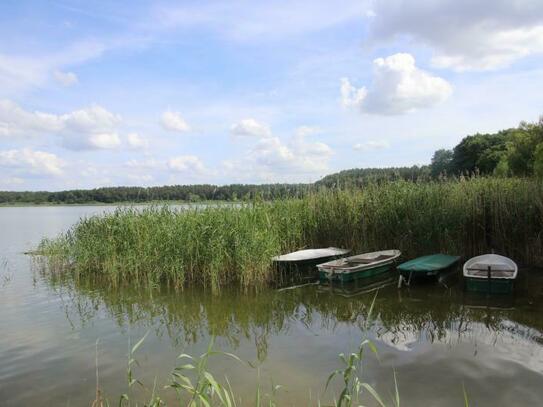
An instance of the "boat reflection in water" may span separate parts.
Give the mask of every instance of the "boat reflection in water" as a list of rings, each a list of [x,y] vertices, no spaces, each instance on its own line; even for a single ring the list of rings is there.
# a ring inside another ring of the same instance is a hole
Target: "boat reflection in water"
[[[307,395],[307,388],[319,393],[329,373],[337,368],[337,354],[347,351],[365,337],[372,339],[378,348],[380,362],[369,358],[365,374],[386,394],[394,370],[397,374],[402,398],[411,405],[422,405],[424,399],[436,400],[443,395],[442,389],[453,384],[449,405],[455,405],[456,395],[461,396],[461,383],[468,379],[473,381],[467,389],[472,400],[490,400],[496,405],[512,391],[527,406],[543,394],[543,389],[533,383],[543,378],[543,279],[540,272],[521,273],[528,280],[520,281],[514,297],[497,299],[473,296],[463,290],[462,284],[426,284],[397,289],[397,274],[393,272],[380,275],[378,279],[348,284],[309,285],[285,290],[271,289],[242,293],[235,289],[224,289],[216,294],[199,288],[180,291],[165,287],[153,289],[115,288],[95,282],[71,281],[64,279],[45,277],[48,286],[61,301],[61,306],[76,331],[108,321],[114,321],[121,331],[153,332],[146,346],[156,350],[147,358],[160,358],[167,340],[177,352],[197,353],[203,350],[213,335],[222,349],[233,352],[246,360],[257,360],[268,376],[281,384],[295,383],[283,401],[297,401],[301,404]],[[514,390],[502,385],[491,397],[488,392],[488,380],[498,382],[508,368],[523,381]],[[219,362],[214,368],[230,371],[234,381],[252,383],[254,372],[247,372],[226,362]],[[420,390],[421,380],[434,380],[436,388]],[[171,352],[156,364],[167,370]],[[371,318],[366,317],[375,297],[375,303]]]
[[[224,289],[217,293],[195,288],[181,291],[166,287],[152,289],[116,288],[95,282],[44,276],[49,287],[58,294],[69,321],[83,327],[105,313],[120,326],[133,325],[153,326],[160,335],[166,334],[178,344],[190,344],[212,335],[226,337],[234,346],[242,336],[251,336],[256,328],[260,335],[282,335],[299,323],[317,329],[325,327],[348,309],[354,313],[357,321],[363,321],[374,297],[376,312],[373,316],[376,333],[391,330],[422,330],[434,332],[433,338],[439,340],[441,331],[457,328],[459,336],[467,324],[480,323],[489,328],[499,330],[501,320],[507,320],[531,327],[538,332],[543,331],[543,313],[525,310],[543,310],[543,278],[537,278],[535,282],[525,282],[519,288],[519,295],[494,298],[465,292],[456,272],[452,272],[443,280],[450,284],[429,284],[413,286],[400,290],[396,289],[397,273],[393,271],[378,276],[345,284],[327,283],[305,285],[291,289],[270,289],[240,294],[238,289]]]
[[[330,279],[331,280],[322,280],[318,286],[318,291],[322,293],[329,293],[348,298],[359,296],[364,294],[373,293],[392,285],[395,285],[397,281],[397,272],[388,270],[389,271],[361,279],[354,280],[347,283]]]

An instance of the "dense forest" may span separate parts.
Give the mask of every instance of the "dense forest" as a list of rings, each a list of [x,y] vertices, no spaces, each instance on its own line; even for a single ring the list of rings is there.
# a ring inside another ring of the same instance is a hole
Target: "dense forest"
[[[360,187],[368,183],[377,183],[385,181],[405,180],[414,181],[429,180],[431,177],[431,170],[429,165],[424,166],[400,167],[376,168],[370,168],[352,169],[341,171],[337,173],[325,176],[314,184],[317,186],[336,187],[342,188],[349,187]]]
[[[521,122],[518,127],[500,131],[493,134],[477,134],[465,137],[460,143],[451,150],[442,149],[435,152],[430,167],[432,177],[478,173],[483,175],[512,176],[522,177],[533,176],[543,177],[543,115],[538,122],[533,123]]]
[[[432,157],[430,165],[406,167],[350,169],[326,176],[313,184],[275,184],[253,185],[235,184],[222,186],[210,185],[179,185],[155,187],[110,187],[85,190],[22,192],[0,191],[0,204],[15,204],[19,203],[50,204],[103,203],[128,202],[177,201],[195,202],[205,200],[233,201],[258,197],[267,200],[301,196],[309,191],[320,188],[344,188],[361,187],[366,184],[398,180],[423,181],[453,177],[479,175],[492,175],[502,177],[543,177],[543,115],[538,122],[533,123],[521,122],[518,127],[504,130],[491,134],[477,134],[467,136],[451,150],[443,149],[437,150]]]

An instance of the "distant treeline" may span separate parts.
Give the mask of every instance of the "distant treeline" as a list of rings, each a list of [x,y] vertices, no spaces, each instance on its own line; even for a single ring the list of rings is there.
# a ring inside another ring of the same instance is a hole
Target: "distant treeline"
[[[379,183],[387,181],[396,181],[398,180],[413,181],[430,180],[431,176],[431,171],[430,166],[424,166],[400,167],[378,168],[366,168],[345,170],[324,177],[315,183],[316,186],[321,186],[342,188],[355,187],[361,187],[369,183]]]
[[[257,196],[263,199],[268,200],[301,196],[312,187],[312,184],[271,184],[263,185],[237,184],[221,186],[203,184],[205,185],[180,185],[153,187],[107,187],[88,190],[74,190],[54,192],[39,191],[35,192],[26,191],[22,192],[0,191],[0,204],[32,203],[37,204],[64,204],[134,202],[171,201],[181,201],[196,202],[205,200],[230,201],[252,199]]]
[[[106,187],[88,190],[71,190],[55,192],[39,191],[35,192],[31,191],[16,192],[12,191],[0,191],[0,204],[72,204],[133,202],[138,203],[158,201],[185,201],[190,202],[251,200],[257,197],[264,200],[301,197],[312,191],[325,187],[332,188],[341,188],[360,187],[367,183],[400,180],[418,180],[424,178],[429,179],[430,170],[429,166],[415,167],[374,169],[353,169],[326,176],[314,184],[236,184],[221,186],[207,184],[199,185],[178,185],[154,187]]]
[[[110,187],[87,190],[74,190],[55,192],[16,192],[0,191],[0,204],[13,204],[22,203],[45,204],[107,203],[126,202],[179,201],[197,202],[204,200],[214,200],[231,201],[252,199],[256,197],[266,200],[304,196],[307,192],[322,188],[345,188],[362,187],[367,184],[401,180],[421,182],[449,177],[480,175],[493,175],[503,177],[543,177],[543,117],[534,123],[521,122],[518,127],[500,131],[492,134],[481,134],[469,135],[451,150],[441,149],[435,152],[429,165],[406,167],[350,169],[326,176],[313,184],[266,184],[262,185],[236,184],[222,186],[210,185],[179,185],[155,187]]]

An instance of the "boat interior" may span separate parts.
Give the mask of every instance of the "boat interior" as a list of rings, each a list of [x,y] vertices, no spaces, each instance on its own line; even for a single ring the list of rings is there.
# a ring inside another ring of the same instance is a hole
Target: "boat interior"
[[[509,269],[503,269],[497,270],[491,268],[491,277],[496,278],[504,278],[513,277],[516,271]],[[476,268],[469,268],[467,269],[469,276],[480,277],[488,277],[488,269]]]
[[[369,258],[359,257],[354,257],[345,259],[346,264],[347,263],[362,264],[368,264],[387,259],[392,258],[395,256],[393,255],[380,255],[373,257]]]
[[[488,269],[490,266],[491,277],[498,278],[509,278],[514,276],[515,271],[510,265],[501,263],[490,264],[488,263],[481,263],[477,262],[468,266],[467,269],[469,276],[478,277],[488,277]]]

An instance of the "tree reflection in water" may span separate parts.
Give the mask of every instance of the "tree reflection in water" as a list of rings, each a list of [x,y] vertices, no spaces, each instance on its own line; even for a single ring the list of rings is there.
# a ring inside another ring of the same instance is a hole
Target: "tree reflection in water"
[[[463,292],[461,284],[448,288],[438,285],[424,285],[398,290],[392,284],[379,289],[372,321],[365,321],[374,293],[357,286],[334,287],[310,286],[289,290],[264,290],[252,292],[240,292],[237,288],[216,293],[200,288],[177,290],[167,287],[157,287],[136,290],[129,287],[114,288],[98,281],[78,280],[47,274],[39,274],[62,300],[67,318],[74,327],[83,327],[91,323],[96,316],[104,315],[116,322],[121,329],[126,329],[128,325],[152,329],[159,338],[166,335],[176,347],[208,341],[210,336],[221,337],[235,350],[242,339],[254,341],[260,363],[267,358],[269,336],[287,335],[295,326],[302,325],[311,332],[334,334],[341,324],[362,328],[368,326],[372,336],[377,342],[403,350],[407,350],[419,343],[439,342],[452,345],[457,342],[474,340],[488,344],[495,343],[499,337],[503,340],[520,338],[543,345],[543,305],[540,300],[543,280],[534,272],[534,278],[518,287],[516,297],[488,298],[484,296],[472,296]]]

